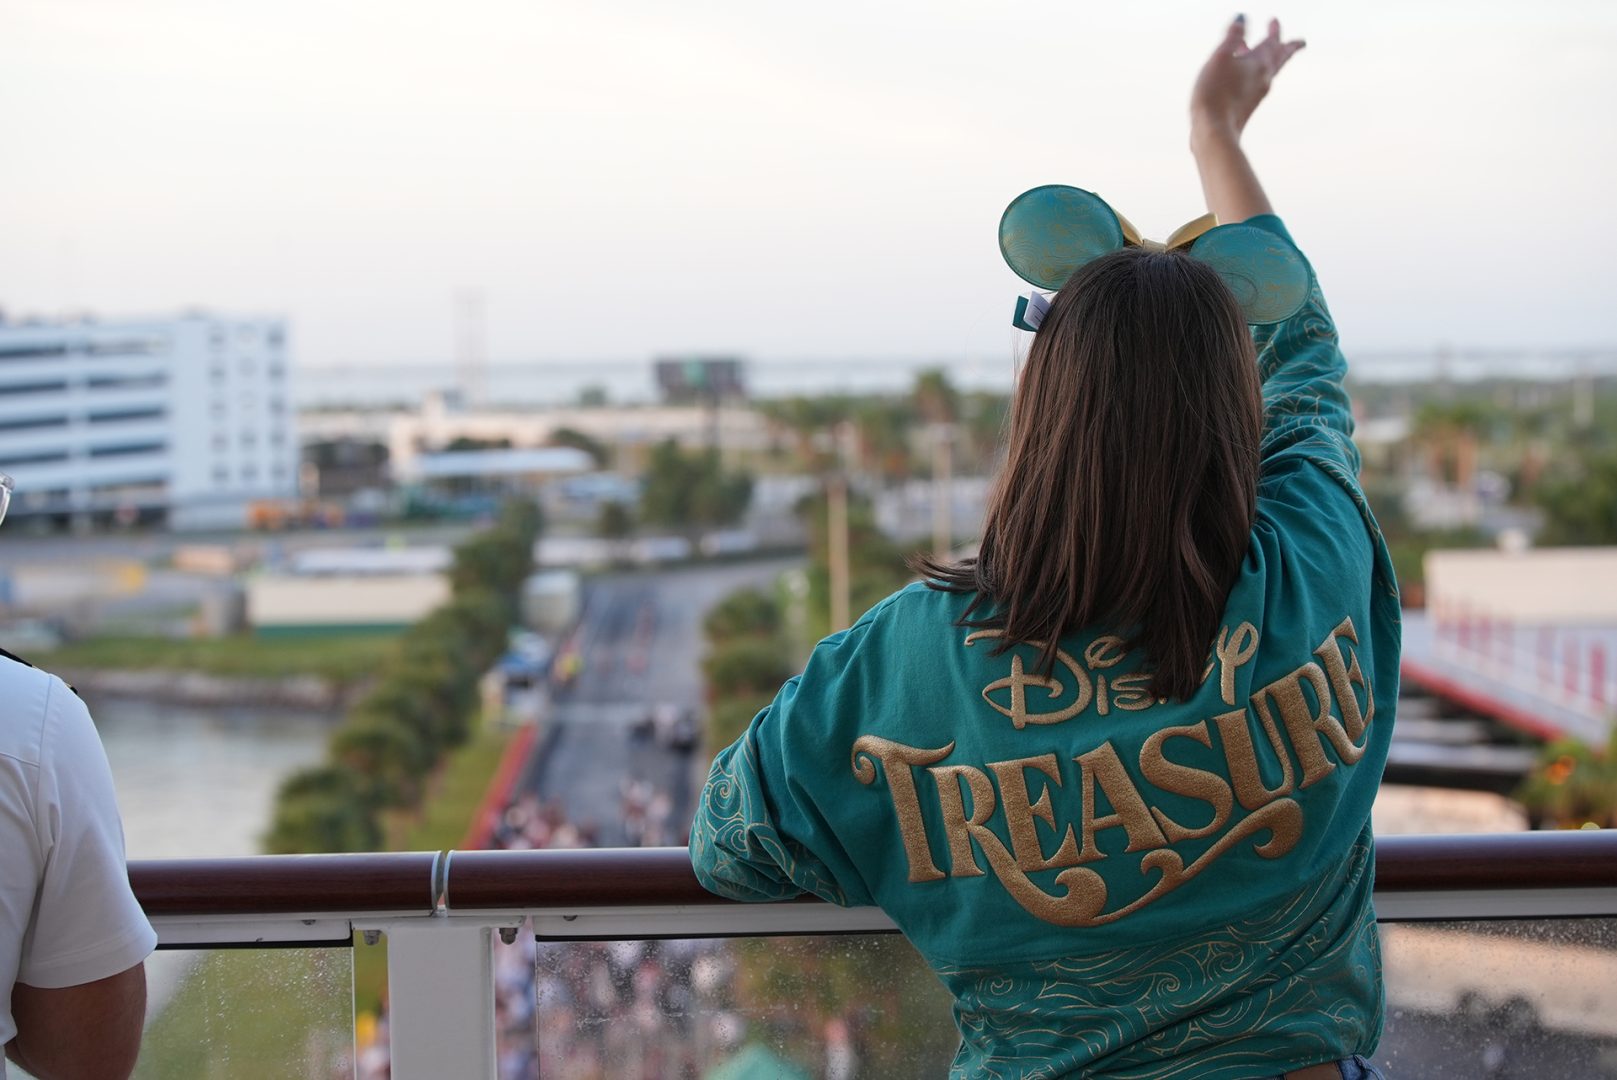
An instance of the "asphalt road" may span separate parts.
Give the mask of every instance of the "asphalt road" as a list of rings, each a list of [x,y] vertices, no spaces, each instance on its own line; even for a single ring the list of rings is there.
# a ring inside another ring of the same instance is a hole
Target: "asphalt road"
[[[644,780],[673,799],[672,821],[682,829],[689,821],[695,779],[693,757],[632,734],[632,725],[658,705],[695,709],[700,720],[703,701],[701,618],[729,592],[746,585],[768,587],[793,560],[770,560],[601,576],[587,582],[577,639],[583,667],[572,687],[556,696],[547,734],[539,741],[519,783],[519,790],[561,801],[573,823],[593,826],[599,846],[617,846],[628,842],[620,823],[624,784]]]

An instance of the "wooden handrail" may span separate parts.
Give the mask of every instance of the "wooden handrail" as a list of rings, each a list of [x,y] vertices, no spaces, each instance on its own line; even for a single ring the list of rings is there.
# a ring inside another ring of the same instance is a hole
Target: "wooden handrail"
[[[129,878],[135,894],[148,916],[253,915],[329,912],[432,912],[436,902],[441,852],[287,855],[227,858],[136,861],[129,863]]]
[[[702,888],[695,875],[686,848],[597,848],[526,851],[459,851],[448,853],[445,897],[452,910],[520,907],[537,903],[559,906],[662,906],[730,903]]]
[[[1376,886],[1377,892],[1397,892],[1540,888],[1617,887],[1617,830],[1577,830],[1468,835],[1393,836],[1377,839]]]
[[[697,881],[684,848],[608,849],[289,856],[131,862],[129,880],[149,916],[221,916],[325,912],[430,911],[440,892],[450,912],[539,907],[650,907],[729,904],[705,891]],[[1438,836],[1388,836],[1377,841],[1376,889],[1383,894],[1434,891],[1617,888],[1617,830]]]

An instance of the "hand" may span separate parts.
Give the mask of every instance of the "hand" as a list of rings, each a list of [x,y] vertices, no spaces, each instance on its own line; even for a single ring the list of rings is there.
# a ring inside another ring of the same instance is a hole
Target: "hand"
[[[1191,97],[1192,141],[1202,136],[1226,137],[1238,140],[1247,122],[1268,91],[1274,77],[1292,56],[1306,44],[1301,40],[1282,42],[1279,20],[1271,19],[1267,36],[1254,47],[1246,46],[1244,16],[1237,16],[1197,77]]]

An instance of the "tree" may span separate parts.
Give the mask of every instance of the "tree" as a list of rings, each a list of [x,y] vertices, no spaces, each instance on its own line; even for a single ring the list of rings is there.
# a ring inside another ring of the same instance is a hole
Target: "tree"
[[[773,693],[752,693],[724,699],[711,706],[706,726],[706,744],[710,755],[715,755],[737,739],[761,710],[769,705],[773,699]]]
[[[940,368],[922,370],[917,375],[913,392],[913,396],[918,412],[926,422],[936,424],[954,422],[959,412],[959,395],[949,379],[946,371]]]
[[[916,471],[912,451],[911,436],[915,426],[916,414],[914,403],[906,400],[872,398],[860,402],[854,409],[853,421],[858,440],[860,469],[887,481],[908,479]]]
[[[548,440],[551,445],[576,448],[590,455],[597,468],[605,468],[609,463],[612,456],[611,448],[597,439],[585,433],[572,428],[562,427],[552,432]]]
[[[327,764],[292,775],[278,793],[272,827],[265,841],[269,850],[279,852],[360,850],[375,847],[381,839],[377,810],[414,805],[420,800],[423,779],[444,751],[465,741],[476,709],[478,680],[504,650],[522,583],[532,571],[532,549],[543,523],[539,509],[531,500],[513,500],[502,507],[496,524],[458,545],[450,572],[452,598],[406,630],[374,689],[351,711],[330,742]]]
[[[681,451],[674,439],[666,439],[653,448],[647,468],[640,509],[641,518],[648,523],[670,527],[684,531],[695,531],[733,523],[743,516],[751,500],[752,478],[746,472],[725,470],[716,450],[709,449],[688,453]]]
[[[704,658],[703,667],[710,691],[717,699],[732,698],[745,695],[773,694],[794,673],[778,641],[749,639],[731,641],[717,647]]]
[[[703,626],[705,635],[712,644],[720,644],[741,638],[772,639],[781,630],[782,616],[780,606],[772,596],[756,588],[743,588],[730,593],[713,608],[704,619]]]
[[[760,403],[760,410],[771,424],[791,435],[798,467],[807,472],[819,472],[835,461],[836,451],[832,434],[836,426],[848,418],[853,410],[851,399],[840,396],[806,397],[801,396]]]
[[[611,540],[621,540],[630,537],[634,530],[634,518],[628,506],[620,501],[606,501],[601,505],[597,521],[597,530],[601,537]]]
[[[355,721],[373,716],[403,727],[413,735],[428,761],[434,761],[442,751],[464,741],[468,714],[476,703],[475,681],[457,679],[449,659],[436,659],[423,664],[404,667],[389,672],[356,709]]]
[[[1506,419],[1497,408],[1486,402],[1468,399],[1452,402],[1427,402],[1415,413],[1412,438],[1425,452],[1428,459],[1428,470],[1434,479],[1450,482],[1463,491],[1473,487],[1479,454],[1479,445],[1484,436],[1493,433]]]
[[[979,391],[968,394],[962,403],[963,459],[980,472],[986,472],[992,468],[1008,431],[1010,411],[1010,399],[1008,395]]]
[[[512,445],[509,437],[489,438],[480,438],[468,436],[457,436],[442,449],[446,452],[458,452],[497,449],[509,449]]]
[[[1564,471],[1541,482],[1534,491],[1534,500],[1545,514],[1545,525],[1539,542],[1550,545],[1579,545],[1600,546],[1617,544],[1617,453],[1607,452],[1584,459],[1581,469]]]
[[[421,779],[434,762],[431,750],[407,724],[388,714],[357,714],[335,732],[331,741],[331,756],[336,764],[349,769],[362,778],[363,794],[368,805],[379,808],[409,806],[419,799]]]
[[[372,810],[364,798],[364,779],[352,770],[341,765],[325,765],[301,770],[284,781],[277,796],[276,811],[264,846],[272,853],[322,853],[369,850],[380,842],[380,831]]]

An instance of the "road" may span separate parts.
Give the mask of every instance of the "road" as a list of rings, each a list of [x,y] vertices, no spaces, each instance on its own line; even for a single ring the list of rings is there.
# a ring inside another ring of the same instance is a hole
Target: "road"
[[[659,703],[702,711],[703,685],[700,662],[705,646],[700,624],[706,612],[731,591],[748,585],[768,588],[794,560],[768,560],[596,577],[587,584],[577,639],[584,666],[571,688],[556,697],[547,734],[539,741],[517,788],[560,801],[575,824],[593,826],[598,846],[618,846],[627,842],[620,819],[623,784],[644,780],[673,799],[672,822],[688,823],[694,782],[692,756],[632,735],[631,726]]]

